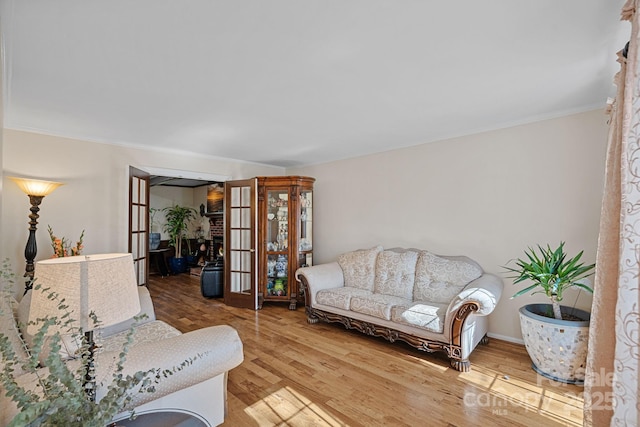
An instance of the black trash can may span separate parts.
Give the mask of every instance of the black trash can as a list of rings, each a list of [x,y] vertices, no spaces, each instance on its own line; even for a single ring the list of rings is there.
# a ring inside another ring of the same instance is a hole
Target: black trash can
[[[204,266],[200,277],[202,296],[209,298],[219,298],[223,297],[223,290],[224,282],[223,278],[224,272],[224,268],[222,263],[210,263]]]

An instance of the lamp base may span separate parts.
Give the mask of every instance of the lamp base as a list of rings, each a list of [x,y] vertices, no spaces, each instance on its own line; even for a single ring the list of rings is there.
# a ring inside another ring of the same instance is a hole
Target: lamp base
[[[91,401],[95,402],[96,398],[95,369],[95,364],[94,355],[96,347],[93,336],[93,331],[86,331],[85,334],[85,340],[88,346],[88,355],[85,374],[85,377],[83,385],[88,397]]]

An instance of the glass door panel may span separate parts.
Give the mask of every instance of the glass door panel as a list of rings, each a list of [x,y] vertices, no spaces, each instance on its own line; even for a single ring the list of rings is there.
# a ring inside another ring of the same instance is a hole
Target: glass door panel
[[[267,191],[267,223],[266,230],[267,252],[286,252],[288,247],[288,223],[289,219],[288,210],[288,203],[289,195],[288,190]]]
[[[149,236],[148,221],[149,191],[150,181],[149,174],[134,167],[129,167],[129,251],[132,255],[138,285],[146,285],[148,281],[148,246]]]
[[[311,252],[313,249],[313,195],[312,191],[302,191],[300,199],[300,223],[298,228],[299,230],[299,250],[301,253],[301,258],[304,257],[304,260],[300,259],[301,263],[300,266],[308,266],[312,265]]]
[[[225,230],[226,235],[225,242],[225,303],[232,306],[257,309],[257,293],[255,289],[256,253],[255,249],[257,244],[256,222],[257,218],[256,211],[257,200],[256,195],[256,179],[237,181],[229,181],[225,183],[225,216],[229,219],[229,223]]]
[[[276,298],[281,297],[285,300],[290,294],[288,281],[289,261],[288,251],[289,213],[289,189],[276,189],[267,191],[266,246],[267,252],[266,271],[266,297]]]
[[[277,254],[269,254],[267,257],[267,296],[272,297],[287,297],[289,294],[288,279],[287,275],[288,269],[288,256],[283,254],[275,255]]]

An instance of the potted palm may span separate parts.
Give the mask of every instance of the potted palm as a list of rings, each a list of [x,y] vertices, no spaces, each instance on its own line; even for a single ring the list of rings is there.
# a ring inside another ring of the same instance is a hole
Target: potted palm
[[[527,281],[533,283],[514,294],[513,298],[529,293],[533,294],[544,293],[549,299],[549,304],[529,304],[520,308],[519,312],[524,343],[532,362],[533,370],[548,378],[567,383],[580,384],[584,382],[590,314],[586,311],[561,305],[566,290],[574,287],[593,293],[592,288],[586,283],[586,278],[594,272],[595,264],[586,265],[580,261],[584,251],[569,259],[564,250],[564,241],[554,250],[548,245],[544,247],[538,245],[538,250],[530,248],[525,252],[526,258],[515,260],[516,267],[504,267],[513,275],[509,277],[516,284]]]
[[[164,231],[168,233],[170,240],[169,244],[175,248],[175,256],[169,259],[171,270],[175,273],[182,273],[186,271],[188,266],[186,261],[182,254],[182,242],[187,231],[189,222],[196,218],[196,211],[194,208],[176,205],[163,208],[165,215]]]

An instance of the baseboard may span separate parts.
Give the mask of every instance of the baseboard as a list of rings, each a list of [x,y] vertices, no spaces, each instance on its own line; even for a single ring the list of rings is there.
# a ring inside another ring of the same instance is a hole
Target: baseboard
[[[493,338],[517,344],[524,345],[524,341],[522,339],[518,339],[511,337],[498,334],[491,333],[487,333],[488,338]]]

